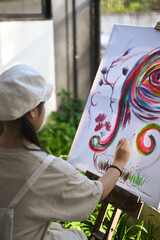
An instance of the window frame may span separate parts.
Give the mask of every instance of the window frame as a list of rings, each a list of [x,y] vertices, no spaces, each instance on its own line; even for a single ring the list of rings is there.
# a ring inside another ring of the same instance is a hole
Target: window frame
[[[25,21],[26,20],[47,20],[52,18],[52,15],[51,0],[41,0],[42,13],[29,14],[29,13],[12,14],[8,13],[2,14],[0,12],[0,21],[6,21],[21,20]]]

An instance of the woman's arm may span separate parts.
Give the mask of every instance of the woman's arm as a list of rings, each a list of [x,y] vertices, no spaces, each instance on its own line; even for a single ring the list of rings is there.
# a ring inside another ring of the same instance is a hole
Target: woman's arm
[[[129,141],[123,138],[118,142],[118,143],[116,147],[114,156],[114,160],[112,164],[113,165],[117,167],[118,167],[122,172],[124,167],[128,161],[130,156],[129,143]],[[114,168],[109,168],[103,176],[99,178],[99,181],[101,181],[103,185],[103,192],[101,198],[102,201],[111,191],[115,185],[120,175],[120,171],[118,169]]]

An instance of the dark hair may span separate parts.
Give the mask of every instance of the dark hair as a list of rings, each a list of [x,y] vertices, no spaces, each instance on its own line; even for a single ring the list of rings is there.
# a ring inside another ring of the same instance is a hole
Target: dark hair
[[[26,138],[32,143],[36,145],[41,148],[40,143],[38,139],[37,133],[36,132],[33,126],[30,122],[27,117],[27,113],[19,119],[21,123],[22,133],[21,131],[23,137],[24,136]],[[42,110],[43,103],[42,102],[37,106],[38,108],[39,115],[41,114]],[[24,144],[23,145],[26,147]]]
[[[22,145],[29,150],[36,150],[46,151],[41,148],[40,143],[38,139],[38,137],[33,125],[31,123],[28,119],[27,115],[28,113],[25,114],[25,115],[15,120],[7,121],[0,121],[0,137],[3,133],[4,129],[4,125],[5,123],[11,125],[9,126],[14,128],[17,124],[18,125],[20,126],[21,136],[20,134]],[[32,143],[36,145],[36,146],[40,148],[37,148],[35,149],[27,147],[24,143],[23,141],[23,137],[24,137]],[[42,111],[43,106],[43,102],[42,102],[37,106],[38,110],[38,114],[40,115]]]

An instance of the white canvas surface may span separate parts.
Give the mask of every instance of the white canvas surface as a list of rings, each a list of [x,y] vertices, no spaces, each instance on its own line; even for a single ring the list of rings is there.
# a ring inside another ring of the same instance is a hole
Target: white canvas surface
[[[68,161],[77,168],[83,171],[90,171],[100,176],[104,173],[113,160],[114,150],[117,143],[121,137],[125,137],[130,140],[131,157],[124,170],[122,177],[119,178],[117,185],[141,197],[142,201],[158,209],[160,200],[160,190],[159,186],[160,182],[160,85],[160,32],[150,27],[141,27],[121,25],[114,25],[109,41],[99,67],[84,110],[69,156]]]

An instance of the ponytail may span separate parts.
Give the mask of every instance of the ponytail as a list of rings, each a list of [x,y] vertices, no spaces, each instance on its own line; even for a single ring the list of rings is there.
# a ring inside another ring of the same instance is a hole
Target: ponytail
[[[37,134],[33,126],[28,119],[26,115],[26,114],[22,117],[21,118],[22,133],[22,137],[23,136],[32,143],[38,146],[39,148],[40,146],[40,145]]]
[[[24,136],[26,138],[32,143],[36,145],[41,148],[40,143],[38,139],[38,138],[37,134],[33,126],[30,122],[27,117],[27,112],[25,115],[20,118],[22,131],[22,136]],[[40,115],[42,111],[42,102],[37,106],[39,114]]]

